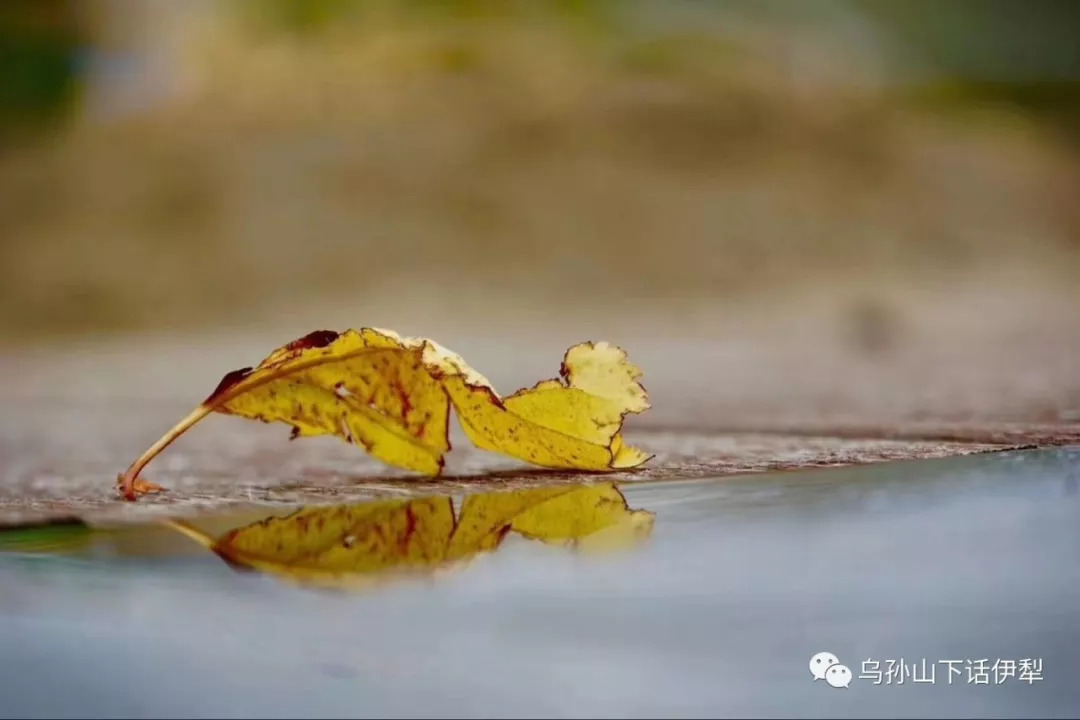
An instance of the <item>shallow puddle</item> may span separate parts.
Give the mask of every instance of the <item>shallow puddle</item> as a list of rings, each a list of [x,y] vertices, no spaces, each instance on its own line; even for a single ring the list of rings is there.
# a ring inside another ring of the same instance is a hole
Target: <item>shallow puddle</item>
[[[90,528],[75,523],[0,532],[0,713],[4,716],[718,716],[1071,716],[1080,705],[1080,689],[1072,679],[1080,669],[1080,448],[1067,448],[696,481],[590,485],[282,509],[268,522],[266,510],[194,519],[186,525]],[[810,658],[828,651],[852,671],[849,687],[834,688],[810,674]]]

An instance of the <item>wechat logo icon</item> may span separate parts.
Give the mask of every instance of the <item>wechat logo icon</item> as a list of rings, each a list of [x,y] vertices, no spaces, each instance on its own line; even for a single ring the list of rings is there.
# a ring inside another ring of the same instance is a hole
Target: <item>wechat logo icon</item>
[[[828,652],[820,652],[811,657],[809,664],[809,669],[815,681],[824,679],[828,685],[834,688],[848,688],[852,679],[852,673],[848,667],[840,663],[836,655]]]

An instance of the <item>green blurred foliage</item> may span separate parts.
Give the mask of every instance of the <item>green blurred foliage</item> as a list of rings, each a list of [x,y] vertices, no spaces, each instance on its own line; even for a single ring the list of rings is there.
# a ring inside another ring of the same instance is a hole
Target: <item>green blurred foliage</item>
[[[1080,3],[1073,0],[950,0],[946,2],[911,2],[903,0],[851,0],[855,7],[890,31],[909,52],[900,62],[921,65],[914,98],[925,105],[952,110],[991,105],[1009,105],[1061,127],[1074,142],[1080,142]]]
[[[67,117],[77,95],[78,85],[75,62],[80,40],[74,6],[66,0],[4,0],[0,5],[0,138],[44,127],[51,127],[58,121]]]
[[[390,3],[386,0],[241,0],[242,11],[264,27],[301,35],[310,35],[339,23],[356,19],[366,13],[384,11],[430,21],[452,22],[473,20],[518,18],[541,15],[582,26],[609,27],[618,14],[618,4],[612,0],[394,0]]]
[[[319,30],[335,23],[358,6],[357,0],[245,0],[242,5],[242,10],[251,18],[258,21],[275,30],[283,30],[300,34]]]
[[[1025,2],[1010,0],[950,0],[946,2],[909,2],[901,0],[851,0],[856,7],[885,26],[941,72],[977,83],[1018,83],[1022,81],[1055,82],[1080,80],[1080,4],[1072,0],[1032,0]]]

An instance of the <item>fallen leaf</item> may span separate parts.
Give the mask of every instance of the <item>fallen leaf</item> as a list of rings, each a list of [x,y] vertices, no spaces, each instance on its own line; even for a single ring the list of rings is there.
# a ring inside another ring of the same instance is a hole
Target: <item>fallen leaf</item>
[[[640,370],[630,363],[622,350],[606,343],[583,343],[568,349],[560,371],[560,380],[546,380],[501,400],[489,383],[470,380],[469,375],[452,365],[444,378],[444,385],[458,413],[462,426],[470,440],[480,448],[512,456],[543,467],[600,471],[635,467],[651,458],[647,453],[623,444],[620,432],[625,414],[642,412],[649,408],[647,394],[639,382]]]
[[[502,399],[490,383],[459,356],[429,339],[400,337],[392,331],[366,328],[354,332],[315,331],[274,351],[257,366],[230,372],[197,408],[149,448],[117,480],[126,499],[162,489],[138,477],[145,465],[197,422],[213,412],[292,425],[292,438],[332,434],[361,447],[386,464],[429,475],[440,475],[449,448],[449,409],[453,405],[470,440],[482,449],[505,454],[543,467],[603,472],[639,466],[652,456],[624,444],[620,432],[626,414],[643,412],[650,407],[639,369],[630,363],[624,351],[607,343],[581,343],[567,350],[559,376]]]
[[[592,550],[627,547],[651,535],[654,514],[641,510],[632,510],[613,482],[593,485],[565,486],[490,493],[466,496],[457,515],[451,497],[436,497],[397,501],[378,501],[344,506],[308,507],[284,517],[271,517],[228,532],[216,539],[184,522],[166,519],[165,524],[196,540],[235,568],[264,572],[298,584],[341,589],[363,589],[391,579],[441,573],[462,568],[474,557],[498,549],[509,532],[516,532],[529,539]]]

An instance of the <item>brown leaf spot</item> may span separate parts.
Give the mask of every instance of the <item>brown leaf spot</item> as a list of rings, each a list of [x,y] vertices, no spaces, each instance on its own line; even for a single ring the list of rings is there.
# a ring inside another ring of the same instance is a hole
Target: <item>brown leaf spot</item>
[[[406,505],[405,509],[406,521],[406,527],[404,532],[399,541],[399,552],[403,555],[407,555],[409,544],[417,528],[417,518],[411,505]]]
[[[317,330],[289,343],[286,349],[290,351],[325,347],[335,341],[339,336],[338,332],[330,330]]]
[[[212,393],[203,401],[203,405],[208,405],[230,388],[234,386],[248,376],[253,370],[252,366],[234,370],[226,374]]]
[[[402,405],[401,412],[401,418],[406,418],[413,408],[413,407],[407,392],[400,379],[395,379],[393,382],[393,387],[397,394]]]

